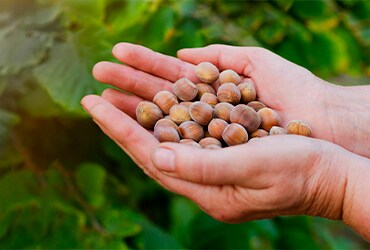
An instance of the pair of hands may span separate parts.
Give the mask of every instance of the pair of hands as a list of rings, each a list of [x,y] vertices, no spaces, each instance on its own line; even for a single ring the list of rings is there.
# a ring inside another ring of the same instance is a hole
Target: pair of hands
[[[213,45],[201,48],[179,50],[177,58],[159,54],[141,46],[121,42],[113,48],[113,55],[124,64],[101,62],[95,65],[92,73],[96,79],[125,91],[106,89],[101,96],[89,95],[82,100],[82,105],[104,132],[120,146],[137,164],[148,175],[169,190],[189,198],[195,202],[207,213],[219,220],[232,223],[283,215],[304,214],[342,220],[370,240],[370,225],[369,216],[365,212],[370,200],[364,203],[362,198],[367,197],[365,190],[370,187],[367,183],[370,179],[370,155],[370,129],[367,125],[370,119],[370,101],[363,87],[352,88],[335,86],[315,76],[307,70],[284,59],[265,49],[253,47],[234,47],[222,45]],[[308,121],[313,130],[312,136],[316,139],[292,135],[271,136],[252,140],[246,144],[217,150],[207,150],[174,143],[159,143],[154,136],[135,121],[135,110],[138,103],[143,100],[151,100],[159,90],[172,90],[172,83],[183,76],[195,81],[194,65],[207,60],[221,69],[232,69],[243,76],[250,77],[254,80],[258,94],[258,98],[281,115],[284,127],[289,120],[298,119]]]

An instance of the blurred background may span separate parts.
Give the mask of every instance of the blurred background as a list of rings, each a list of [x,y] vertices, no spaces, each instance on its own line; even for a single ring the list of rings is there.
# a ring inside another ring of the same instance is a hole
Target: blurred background
[[[228,225],[214,220],[202,212],[190,201],[166,191],[143,174],[127,156],[108,138],[103,134],[82,109],[79,103],[84,94],[99,93],[106,87],[94,80],[91,74],[92,65],[101,60],[116,61],[111,55],[111,48],[115,43],[123,41],[136,43],[173,56],[180,48],[204,46],[213,43],[263,46],[294,62],[307,68],[317,75],[336,84],[347,85],[370,84],[370,0],[325,0],[303,1],[299,0],[259,1],[206,1],[184,0],[180,1],[68,0],[0,0],[0,249],[36,248],[41,249],[214,249],[218,248],[227,249],[349,249],[370,248],[368,244],[340,222],[303,216],[274,218],[235,225]]]

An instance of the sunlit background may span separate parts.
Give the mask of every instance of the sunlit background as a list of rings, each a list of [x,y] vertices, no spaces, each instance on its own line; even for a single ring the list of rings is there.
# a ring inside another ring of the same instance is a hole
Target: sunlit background
[[[68,0],[0,0],[0,249],[63,249],[161,249],[165,248],[222,249],[343,249],[370,248],[368,244],[340,222],[303,216],[295,217],[281,217],[235,225],[228,225],[214,220],[202,212],[190,201],[166,191],[143,174],[127,156],[97,128],[80,106],[79,101],[85,94],[100,93],[106,87],[92,79],[91,67],[100,60],[116,61],[111,55],[111,48],[115,43],[123,41],[137,43],[173,56],[180,48],[204,46],[213,43],[261,46],[267,48],[292,61],[305,67],[326,80],[343,85],[370,84],[370,0],[345,0],[213,1],[182,0],[178,1]]]

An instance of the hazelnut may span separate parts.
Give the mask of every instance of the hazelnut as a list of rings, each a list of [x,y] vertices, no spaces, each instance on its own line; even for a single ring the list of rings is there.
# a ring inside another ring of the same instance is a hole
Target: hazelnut
[[[298,120],[293,120],[288,123],[287,128],[288,134],[294,134],[306,136],[310,136],[312,132],[310,126],[302,121]]]
[[[217,97],[220,102],[228,102],[235,105],[238,104],[241,98],[241,94],[239,88],[233,83],[225,83],[219,86],[217,93]]]
[[[163,115],[161,109],[155,104],[151,102],[147,101],[141,101],[136,108],[136,118],[139,124],[145,128],[149,129],[153,129],[155,124],[159,119],[163,118]]]
[[[208,104],[212,106],[215,106],[218,102],[217,96],[215,94],[209,93],[205,93],[200,99],[200,101]]]
[[[283,128],[278,126],[275,126],[271,127],[271,128],[269,132],[269,135],[276,135],[285,134],[289,133]]]
[[[253,83],[251,82],[243,82],[239,84],[238,87],[241,93],[241,102],[246,104],[250,102],[255,100],[256,98],[256,90]]]
[[[228,122],[230,122],[230,115],[231,111],[234,107],[233,105],[227,102],[221,102],[216,105],[215,104],[214,111],[215,117],[222,119]]]
[[[234,70],[228,69],[223,71],[219,74],[219,78],[218,80],[220,85],[230,82],[235,84],[237,85],[241,82],[241,78]]]
[[[228,124],[226,121],[218,118],[213,118],[208,125],[208,131],[211,136],[219,140],[222,140],[222,133],[224,129],[225,129]]]
[[[166,117],[164,118],[163,118],[157,121],[154,127],[154,131],[156,128],[156,127],[160,126],[162,127],[167,126],[172,127],[176,129],[178,132],[178,125],[170,119],[167,119]]]
[[[246,143],[248,140],[248,134],[245,128],[239,124],[235,123],[231,123],[225,128],[222,134],[222,137],[225,142],[230,146],[235,145]]]
[[[210,105],[206,103],[198,101],[196,101],[191,105],[189,109],[189,113],[192,119],[196,122],[201,125],[206,125],[210,122],[213,117],[213,107]]]
[[[268,134],[270,133],[265,130],[261,129],[258,129],[256,130],[250,134],[250,138],[258,138],[262,137],[270,135]]]
[[[205,83],[199,83],[197,84],[196,85],[196,86],[198,90],[197,98],[200,99],[201,99],[202,95],[206,93],[210,93],[215,95],[216,93],[215,89],[210,85]]]
[[[247,104],[247,105],[252,108],[257,112],[261,109],[267,107],[265,104],[259,101],[252,101]]]
[[[186,121],[190,121],[191,119],[189,112],[189,107],[188,107],[184,105],[178,104],[171,107],[169,115],[170,115],[171,120],[175,122],[176,124],[180,124]]]
[[[202,148],[197,142],[191,139],[181,139],[180,142],[180,144],[183,144],[193,146],[200,148]]]
[[[155,126],[153,135],[157,138],[159,142],[178,142],[180,141],[180,137],[178,132],[174,127],[168,126]]]
[[[170,109],[173,105],[178,104],[178,102],[177,97],[170,92],[168,91],[161,91],[157,92],[153,99],[153,102],[161,109],[164,114],[168,115]]]
[[[215,138],[211,137],[205,137],[207,138],[202,138],[199,142],[199,143],[202,148],[206,148],[206,146],[211,145],[216,145],[220,147],[222,147],[222,145],[220,141]]]
[[[180,99],[183,101],[190,101],[194,99],[197,96],[198,90],[195,84],[188,79],[186,78],[182,78],[178,80],[175,83],[173,87],[175,95]]]
[[[219,75],[219,71],[217,67],[211,63],[207,62],[202,62],[195,67],[195,73],[196,75],[202,82],[207,83],[209,84],[214,82],[218,79]]]
[[[191,139],[197,142],[203,138],[204,136],[204,131],[202,126],[197,123],[193,121],[186,121],[181,124],[180,123],[179,130],[180,134],[183,139]]]
[[[237,123],[242,125],[250,133],[254,131],[259,127],[261,123],[261,119],[260,117],[255,110],[248,106],[244,104],[238,104],[238,105],[234,107],[230,114],[230,121],[233,123]]]
[[[261,123],[260,127],[265,130],[268,131],[274,126],[280,126],[281,124],[281,119],[279,114],[274,110],[270,108],[266,107],[261,109],[257,112],[261,119]]]

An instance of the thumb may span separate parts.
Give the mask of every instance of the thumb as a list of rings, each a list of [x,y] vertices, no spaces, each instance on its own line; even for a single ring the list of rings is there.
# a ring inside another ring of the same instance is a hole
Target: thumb
[[[253,171],[253,167],[248,170],[245,164],[247,157],[246,152],[242,153],[246,148],[243,146],[236,146],[215,150],[203,149],[175,143],[163,143],[151,153],[152,161],[157,169],[167,175],[177,178],[200,184],[213,185],[240,184]]]

